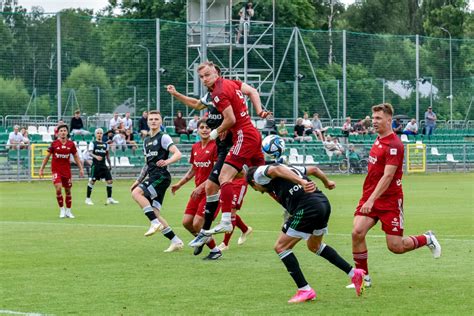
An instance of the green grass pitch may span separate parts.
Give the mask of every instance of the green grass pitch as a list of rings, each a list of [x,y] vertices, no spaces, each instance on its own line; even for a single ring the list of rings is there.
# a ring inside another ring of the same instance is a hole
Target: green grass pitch
[[[149,238],[142,237],[148,226],[147,218],[129,196],[130,181],[117,181],[114,185],[114,198],[120,201],[119,205],[105,206],[105,184],[97,182],[92,196],[95,206],[84,205],[86,181],[75,181],[73,189],[73,209],[76,219],[59,219],[53,187],[49,181],[26,183],[0,183],[0,314],[16,312],[56,315],[197,315],[201,314],[248,315],[320,314],[325,315],[473,315],[473,237],[474,174],[457,174],[408,175],[404,179],[406,235],[422,233],[429,229],[435,230],[443,247],[443,256],[435,261],[427,247],[402,255],[394,255],[387,250],[379,224],[368,234],[369,266],[374,285],[358,298],[352,290],[344,289],[349,280],[341,271],[307,250],[302,242],[294,250],[309,283],[319,294],[314,302],[290,306],[287,301],[295,292],[295,285],[272,248],[282,222],[282,208],[268,197],[249,189],[240,216],[256,231],[243,246],[237,246],[238,231],[231,241],[231,247],[219,261],[211,262],[200,260],[204,254],[196,258],[189,247],[178,253],[163,253],[169,241],[159,234]],[[326,192],[332,204],[332,213],[326,243],[332,246],[352,264],[350,235],[354,208],[361,194],[362,176],[336,176],[337,190]],[[192,185],[188,184],[174,196],[167,192],[162,213],[186,244],[192,237],[181,227],[181,219]],[[219,244],[223,236],[216,236]]]

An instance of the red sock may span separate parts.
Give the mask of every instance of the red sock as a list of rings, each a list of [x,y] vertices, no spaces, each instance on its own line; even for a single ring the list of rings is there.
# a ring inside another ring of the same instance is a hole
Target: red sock
[[[416,236],[409,236],[409,238],[413,241],[414,245],[414,248],[412,249],[416,249],[426,245],[427,243],[427,239],[425,235],[420,235]]]
[[[60,191],[56,191],[56,194],[57,202],[60,208],[62,208],[64,204],[62,192]]]
[[[65,198],[66,206],[67,208],[71,208],[72,202],[72,197],[71,195],[67,195],[66,193],[66,200]]]
[[[207,245],[211,250],[214,249],[216,247],[216,243],[215,243],[214,239],[211,239],[208,243],[207,241]]]
[[[236,215],[236,225],[243,233],[247,232],[248,228],[248,226],[244,223],[239,215]]]
[[[361,252],[353,252],[353,257],[355,264],[356,268],[361,269],[362,269],[367,273],[365,274],[369,274],[368,267],[368,250]]]
[[[224,234],[224,238],[223,242],[226,246],[228,245],[234,231],[234,229],[236,225],[236,217],[234,215],[231,217],[231,221],[233,228],[232,232]]]
[[[223,214],[226,213],[230,213],[232,208],[232,204],[233,190],[232,185],[229,181],[225,183],[221,184],[220,191],[220,200],[221,210]]]

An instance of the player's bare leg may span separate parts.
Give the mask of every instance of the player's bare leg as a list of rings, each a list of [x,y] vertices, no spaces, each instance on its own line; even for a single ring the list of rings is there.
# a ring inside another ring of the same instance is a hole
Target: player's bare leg
[[[432,252],[434,258],[439,258],[441,254],[441,247],[434,234],[430,231],[422,235],[405,237],[400,236],[388,235],[387,233],[386,238],[387,246],[390,251],[396,254],[402,254],[419,248],[424,246],[428,246]]]
[[[143,190],[139,187],[135,187],[132,193],[132,197],[141,208],[150,221],[150,226],[149,230],[145,234],[146,237],[150,236],[154,234],[158,231],[163,231],[164,225],[160,222],[153,209],[148,199],[144,195]]]

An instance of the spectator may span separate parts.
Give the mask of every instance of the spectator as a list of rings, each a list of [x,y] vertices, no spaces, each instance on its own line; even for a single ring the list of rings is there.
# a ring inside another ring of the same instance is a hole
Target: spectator
[[[199,117],[198,115],[194,115],[193,119],[190,120],[187,128],[188,134],[193,134],[197,133],[197,125],[199,121]]]
[[[266,136],[271,135],[276,135],[277,133],[276,125],[275,120],[273,115],[268,115],[266,119],[265,120],[265,124],[263,129],[262,130],[262,135]]]
[[[414,117],[406,126],[404,130],[403,129],[403,134],[410,135],[417,135],[418,131],[418,126]]]
[[[21,148],[25,148],[30,144],[30,140],[29,137],[28,132],[25,128],[21,128],[21,131],[20,132],[23,138],[22,143],[27,146],[25,146]]]
[[[400,134],[402,134],[403,128],[403,127],[399,118],[398,118],[392,121],[392,129],[394,132],[395,133],[399,135]]]
[[[183,117],[181,111],[178,111],[175,119],[174,120],[175,132],[179,135],[183,134],[187,135],[187,136],[189,140],[189,134],[187,130],[187,127],[186,122]]]
[[[111,146],[112,151],[120,150],[125,151],[127,147],[125,132],[123,131],[116,131],[116,133],[113,137],[113,142]]]
[[[125,116],[122,120],[123,126],[124,131],[129,130],[133,131],[133,121],[130,117],[130,112],[126,112]]]
[[[289,133],[285,123],[285,120],[282,119],[277,127],[277,135],[278,135],[286,142],[293,142],[294,140],[293,138],[289,137]]]
[[[339,143],[337,138],[332,138],[331,136],[327,136],[326,141],[323,141],[323,144],[326,150],[327,151],[331,152],[336,155],[339,156],[343,155],[344,151],[344,147]]]
[[[113,130],[110,130],[106,132],[103,137],[103,142],[108,144],[110,146],[113,144],[114,132]]]
[[[318,135],[313,129],[312,121],[309,120],[309,116],[307,112],[304,112],[303,118],[303,122],[302,123],[305,128],[305,133],[306,135],[310,135],[314,134],[317,139],[318,139]]]
[[[119,128],[120,124],[123,121],[117,112],[115,112],[113,118],[110,120],[109,125],[109,130],[114,130],[114,131]]]
[[[297,141],[301,142],[304,141],[311,141],[311,137],[310,136],[306,136],[305,130],[306,130],[304,125],[303,124],[303,120],[302,118],[298,118],[296,121],[296,124],[294,128],[294,140]]]
[[[10,149],[16,149],[25,148],[25,144],[23,142],[23,137],[20,131],[20,129],[18,125],[15,125],[14,127],[14,131],[9,134],[9,137],[7,143],[7,148]]]
[[[130,129],[126,129],[128,130],[125,130],[125,137],[126,143],[128,148],[131,148],[133,153],[135,153],[135,151],[137,148],[137,144],[134,140],[134,136],[131,130]]]
[[[327,128],[323,128],[322,124],[320,120],[319,115],[318,113],[314,113],[312,121],[311,120],[313,131],[317,136],[319,140],[323,141],[324,139],[323,134],[326,132]]]
[[[73,117],[71,119],[70,126],[71,134],[74,135],[90,135],[89,131],[85,130],[84,127],[83,121],[81,117],[81,113],[80,110],[76,110]]]
[[[363,121],[364,120],[360,120],[354,125],[353,130],[353,132],[354,134],[358,134],[362,135],[367,134],[367,131],[364,126]]]
[[[363,125],[368,134],[374,134],[375,131],[374,130],[372,125],[372,121],[370,117],[371,116],[366,116],[364,120],[363,121]]]
[[[142,117],[139,119],[138,124],[138,132],[140,133],[140,137],[143,139],[148,135],[149,127],[148,128],[147,118],[148,114],[146,110],[142,113]]]
[[[345,136],[349,136],[349,134],[353,132],[353,129],[351,123],[351,118],[349,117],[347,117],[344,124],[343,123],[342,130],[342,134]]]
[[[250,30],[250,21],[251,19],[254,15],[254,11],[252,2],[248,1],[245,6],[240,9],[239,14],[239,30],[238,28],[236,43],[239,44],[243,44],[243,40],[241,43],[241,41],[244,31],[244,23],[248,21],[247,35],[249,34]]]
[[[436,122],[437,118],[436,114],[432,111],[432,107],[430,105],[424,115],[425,123],[425,132],[427,136],[428,136],[432,135],[436,126]]]

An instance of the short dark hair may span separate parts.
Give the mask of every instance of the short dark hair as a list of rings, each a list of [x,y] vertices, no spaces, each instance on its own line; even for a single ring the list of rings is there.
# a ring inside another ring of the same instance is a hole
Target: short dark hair
[[[372,112],[377,112],[382,111],[386,114],[393,116],[394,112],[393,106],[391,104],[387,103],[381,103],[383,104],[376,105],[372,107]]]
[[[257,166],[253,166],[248,169],[246,173],[246,181],[251,187],[254,182],[254,175],[258,167]]]
[[[64,124],[61,125],[60,124],[57,128],[57,132],[58,131],[63,128],[67,128],[66,129],[69,133],[69,130],[68,125]]]
[[[75,113],[76,114],[80,114],[82,112],[80,110],[76,110]]]
[[[199,128],[201,124],[205,124],[208,125],[207,122],[207,118],[203,118],[199,120],[197,124],[198,129]]]

